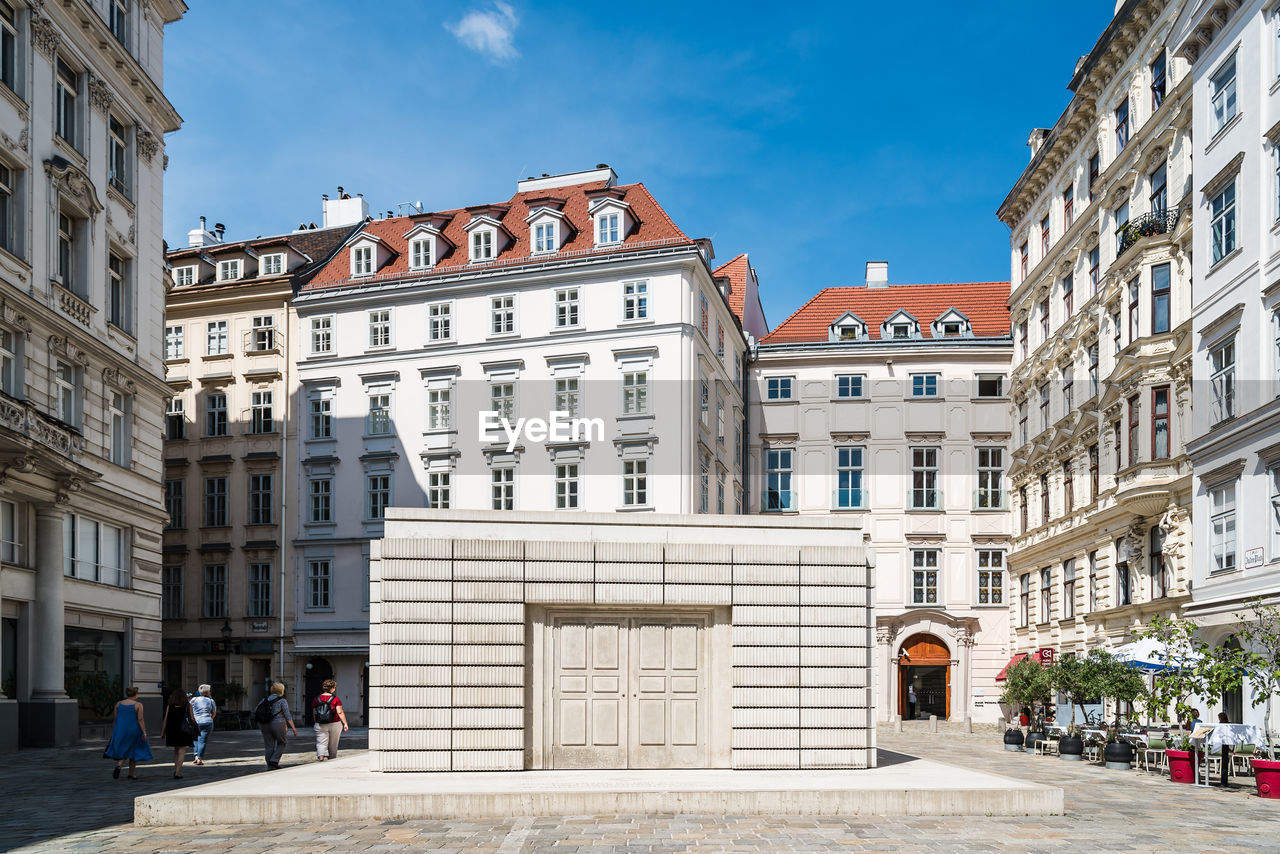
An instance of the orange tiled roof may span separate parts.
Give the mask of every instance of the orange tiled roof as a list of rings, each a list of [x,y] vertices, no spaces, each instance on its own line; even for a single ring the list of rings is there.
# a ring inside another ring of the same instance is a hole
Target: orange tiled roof
[[[750,269],[747,253],[742,253],[714,270],[713,275],[717,277],[726,276],[730,279],[730,291],[728,295],[728,304],[741,325],[744,321],[746,285]]]
[[[930,324],[952,307],[969,318],[975,338],[1010,336],[1010,314],[1007,306],[1010,290],[1009,282],[981,282],[977,283],[897,285],[872,289],[864,286],[826,288],[821,291],[766,336],[762,344],[827,342],[829,326],[846,312],[854,312],[866,325],[870,339],[879,339],[882,323],[900,309],[907,311],[919,322],[923,338],[933,337]]]
[[[630,207],[633,220],[638,221],[620,245],[595,249],[592,219],[587,211],[592,198],[607,187],[604,181],[517,193],[507,202],[369,221],[360,232],[378,238],[396,254],[371,277],[353,278],[350,274],[350,262],[345,252],[339,252],[303,288],[310,291],[354,283],[457,273],[469,268],[481,271],[522,263],[564,260],[569,257],[631,251],[653,246],[694,244],[675,224],[642,184],[620,185],[613,188]],[[530,214],[530,202],[544,202],[549,196],[565,200],[561,212],[572,226],[569,234],[562,233],[560,251],[547,255],[533,255],[530,227],[524,220]],[[469,211],[483,212],[498,220],[514,238],[493,261],[475,264],[469,263],[467,234],[464,228],[472,219]],[[444,238],[453,245],[428,271],[410,271],[406,234],[418,223],[449,218],[442,230]]]

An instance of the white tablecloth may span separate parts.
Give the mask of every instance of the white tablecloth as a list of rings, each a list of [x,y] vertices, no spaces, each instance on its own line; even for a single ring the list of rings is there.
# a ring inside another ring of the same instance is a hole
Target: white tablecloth
[[[1253,725],[1233,724],[1214,724],[1212,732],[1201,738],[1192,738],[1193,742],[1198,745],[1206,745],[1213,747],[1244,745],[1250,745],[1261,746],[1266,744],[1265,736],[1261,728]]]

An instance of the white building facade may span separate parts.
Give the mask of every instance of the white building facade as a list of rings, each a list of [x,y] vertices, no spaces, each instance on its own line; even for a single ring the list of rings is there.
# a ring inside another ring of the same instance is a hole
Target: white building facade
[[[1194,472],[1193,597],[1186,613],[1201,622],[1205,639],[1219,645],[1231,644],[1235,616],[1255,597],[1274,603],[1280,598],[1280,25],[1280,6],[1273,2],[1200,2],[1188,2],[1169,39],[1170,50],[1190,63],[1194,102],[1195,178],[1190,203],[1195,222],[1193,278],[1193,380],[1196,391],[1193,436],[1189,449]],[[1262,724],[1264,707],[1253,707],[1248,687],[1213,700],[1235,721]]]
[[[136,685],[151,722],[158,722],[160,673],[161,439],[158,429],[165,403],[163,330],[162,137],[181,123],[161,90],[164,26],[181,18],[187,6],[175,0],[95,0],[81,4],[0,2],[0,365],[0,602],[3,700],[0,704],[0,740],[5,745],[57,746],[75,742],[82,724],[104,720],[125,686]]]

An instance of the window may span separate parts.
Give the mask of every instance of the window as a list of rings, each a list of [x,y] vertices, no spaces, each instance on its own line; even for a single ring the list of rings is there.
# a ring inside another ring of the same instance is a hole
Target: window
[[[571,417],[577,418],[581,413],[580,377],[563,377],[555,380],[555,388],[554,395],[556,411],[567,413]]]
[[[836,375],[836,396],[840,398],[859,398],[863,396],[864,392],[864,383],[865,379],[864,375]]]
[[[204,527],[224,527],[228,526],[227,487],[227,476],[217,476],[205,478],[204,488],[204,516],[203,523]]]
[[[1039,401],[1039,410],[1040,420],[1039,427],[1041,432],[1048,429],[1050,425],[1050,388],[1048,383],[1044,383],[1038,387]]]
[[[1152,459],[1167,459],[1170,455],[1169,411],[1170,397],[1170,386],[1163,386],[1152,389]]]
[[[622,464],[623,480],[623,505],[628,506],[648,506],[647,460],[639,459],[637,460],[623,460]]]
[[[165,326],[165,343],[166,359],[171,360],[184,358],[185,352],[184,338],[185,334],[185,327],[181,325]]]
[[[1088,585],[1088,606],[1090,613],[1096,611],[1098,606],[1098,594],[1099,590],[1098,579],[1098,572],[1097,551],[1091,551],[1088,556],[1088,570],[1089,574]]]
[[[384,474],[368,475],[366,479],[367,492],[366,519],[382,519],[391,499],[391,492],[390,475]]]
[[[1096,186],[1100,173],[1100,152],[1096,151],[1090,156],[1088,163],[1088,189],[1090,203],[1096,199]]]
[[[491,469],[491,510],[514,510],[514,497],[515,469],[511,466],[502,466]]]
[[[1029,271],[1029,247],[1027,242],[1023,242],[1019,248],[1020,258],[1020,278],[1024,280],[1027,276]]]
[[[493,259],[494,239],[494,231],[487,229],[474,231],[471,236],[471,262],[487,261]]]
[[[195,268],[188,266],[174,269],[173,276],[175,284],[177,287],[189,286],[193,284],[195,279]]]
[[[699,418],[700,422],[704,427],[708,426],[710,402],[710,390],[708,381],[705,377],[701,377],[699,384]]]
[[[129,0],[109,0],[109,26],[114,37],[123,45],[129,47],[129,20],[128,16],[129,8]]]
[[[1095,443],[1089,446],[1087,451],[1088,455],[1090,486],[1090,502],[1096,501],[1099,491],[1099,478],[1100,460],[1099,445]]]
[[[222,355],[228,353],[228,321],[224,320],[207,322],[206,355]]]
[[[225,393],[210,393],[206,400],[206,436],[211,437],[227,436],[228,430],[227,397]]]
[[[63,361],[57,361],[55,368],[55,416],[64,423],[71,426],[78,426],[80,409],[80,377],[78,369]]]
[[[1129,298],[1128,310],[1129,332],[1129,342],[1132,343],[1141,337],[1140,318],[1140,301],[1141,291],[1139,279],[1135,277],[1129,284],[1128,288]]]
[[[1123,607],[1132,603],[1132,590],[1130,566],[1127,560],[1120,560],[1119,556],[1123,554],[1119,539],[1117,540],[1116,551],[1117,556],[1116,575],[1116,605]]]
[[[699,480],[698,513],[708,513],[710,506],[710,493],[711,459],[709,452],[701,451],[699,455]]]
[[[1073,469],[1070,459],[1063,462],[1061,467],[1064,499],[1063,506],[1064,515],[1069,514],[1074,508],[1074,490]]]
[[[1167,165],[1163,162],[1149,177],[1150,186],[1149,209],[1152,213],[1160,214],[1166,212],[1168,205],[1167,174]]]
[[[699,293],[699,306],[700,328],[704,337],[709,336],[710,322],[709,304],[705,294]]]
[[[1091,295],[1096,294],[1100,279],[1100,246],[1096,245],[1090,249],[1088,254],[1089,270],[1090,291]]]
[[[260,263],[260,271],[262,276],[272,276],[282,274],[284,267],[284,255],[281,253],[274,253],[261,256]]]
[[[451,508],[451,469],[432,469],[427,472],[427,506],[432,508],[447,509]]]
[[[555,291],[555,327],[560,328],[577,327],[580,322],[579,307],[579,288],[568,288]]]
[[[1060,379],[1062,390],[1063,411],[1064,416],[1073,411],[1074,407],[1074,378],[1071,367],[1068,366],[1061,369],[1060,374]]]
[[[501,418],[512,419],[515,408],[515,384],[508,382],[494,382],[490,389],[490,397],[491,409]]]
[[[0,0],[0,82],[16,92],[18,85],[17,75],[20,66],[18,54],[20,42],[18,36],[17,21],[14,6],[6,0]]]
[[[430,267],[433,263],[432,258],[432,240],[429,238],[418,238],[411,241],[410,246],[410,266],[414,269],[422,269]]]
[[[1122,151],[1128,143],[1130,134],[1129,117],[1129,101],[1126,97],[1115,110],[1115,137],[1117,154]]]
[[[1051,245],[1050,234],[1050,218],[1046,215],[1042,220],[1040,225],[1041,231],[1041,257],[1047,256]]]
[[[311,351],[313,355],[327,354],[333,351],[333,316],[324,316],[322,317],[314,317],[310,319],[310,337]]]
[[[939,374],[911,374],[912,386],[912,397],[932,397],[937,396]]]
[[[1268,476],[1270,487],[1270,521],[1271,539],[1269,556],[1272,561],[1280,559],[1280,465],[1273,465],[1268,470]]]
[[[203,566],[203,584],[202,617],[207,618],[225,618],[227,614],[227,569],[225,564],[217,564]]]
[[[1027,487],[1023,486],[1019,488],[1020,522],[1020,532],[1025,533],[1029,528],[1029,500]]]
[[[327,560],[309,560],[307,571],[307,607],[311,609],[331,609],[331,562]]]
[[[1112,355],[1117,357],[1122,349],[1122,330],[1120,318],[1120,314],[1117,310],[1109,315],[1113,336],[1113,348]]]
[[[1074,311],[1074,296],[1073,289],[1074,287],[1073,276],[1069,274],[1062,281],[1062,298],[1064,313],[1064,318],[1070,318]]]
[[[1040,502],[1040,523],[1045,524],[1051,519],[1050,497],[1048,474],[1041,474],[1038,479]]]
[[[178,397],[169,398],[166,409],[165,429],[165,440],[174,441],[185,439],[186,420],[185,415],[185,399]]]
[[[836,473],[837,485],[835,506],[840,509],[861,508],[865,506],[863,502],[863,471],[864,449],[860,447],[836,447]]]
[[[308,488],[309,498],[308,521],[315,523],[327,523],[332,521],[332,479],[327,477],[310,478]]]
[[[274,317],[270,315],[252,317],[250,345],[251,350],[259,352],[273,350],[275,346],[275,338]]]
[[[1236,250],[1236,187],[1234,179],[1211,200],[1211,247],[1212,263],[1216,264]]]
[[[562,463],[555,465],[555,505],[557,509],[579,509],[579,465],[575,463]]]
[[[372,275],[374,262],[372,246],[358,246],[353,249],[351,254],[352,262],[352,276],[363,276]]]
[[[891,337],[894,339],[901,340],[910,338],[911,332],[911,325],[904,323],[892,324]]]
[[[319,391],[312,394],[309,400],[309,437],[313,439],[328,439],[333,437],[332,420],[332,393],[327,391]]]
[[[549,222],[542,222],[535,225],[535,244],[534,251],[538,253],[553,252],[557,250],[556,231],[556,227],[555,223]]]
[[[388,435],[392,432],[391,415],[391,396],[389,392],[383,391],[375,391],[368,394],[367,405],[366,434],[371,436]]]
[[[162,570],[162,619],[183,619],[183,566],[165,566]]]
[[[1050,304],[1049,297],[1047,296],[1039,303],[1041,342],[1047,341],[1050,336]]]
[[[1028,420],[1028,406],[1026,400],[1018,402],[1019,434],[1019,445],[1025,445],[1029,439]]]
[[[76,224],[71,217],[64,213],[59,213],[58,222],[58,279],[64,287],[75,292],[82,290],[77,279],[76,260],[77,255],[76,232]]]
[[[392,341],[391,334],[391,309],[386,309],[368,311],[367,315],[368,329],[368,348],[373,349],[389,347]]]
[[[220,261],[218,265],[218,280],[223,281],[236,280],[240,278],[241,274],[241,261],[238,259]]]
[[[1236,480],[1210,489],[1211,519],[1211,552],[1213,559],[1213,571],[1223,572],[1233,570],[1237,567],[1236,540]]]
[[[79,125],[79,116],[77,107],[79,75],[59,58],[56,63],[55,98],[55,130],[58,136],[78,150],[80,146]]]
[[[647,282],[623,282],[623,321],[648,319],[648,295]]]
[[[912,465],[912,480],[909,509],[939,509],[938,478],[938,449],[934,447],[915,447],[911,449]]]
[[[515,313],[514,309],[515,297],[509,294],[508,296],[492,297],[491,302],[491,335],[498,335],[511,334],[515,332]]]
[[[1234,349],[1235,339],[1233,337],[1212,349],[1210,355],[1212,407],[1211,418],[1212,423],[1216,424],[1235,416],[1235,353]]]
[[[792,459],[793,451],[789,449],[766,449],[765,454],[766,477],[764,510],[769,511],[792,510]]]
[[[977,479],[978,485],[976,506],[980,509],[996,509],[1004,507],[1003,478],[1003,449],[996,447],[978,447],[977,452]]]
[[[1150,551],[1151,599],[1158,599],[1166,597],[1169,591],[1169,580],[1163,554],[1164,531],[1158,526],[1153,526],[1150,531]]]
[[[262,618],[271,616],[272,593],[271,595],[272,567],[271,563],[249,563],[248,568],[248,617],[253,618]]]
[[[912,554],[912,605],[934,605],[938,603],[938,551],[933,549],[913,549]]]
[[[1028,321],[1022,320],[1018,325],[1018,329],[1019,349],[1021,358],[1025,359],[1029,355],[1028,332]]]
[[[185,529],[185,481],[180,479],[169,479],[164,482],[164,494],[165,506],[168,517],[166,528],[171,529]]]
[[[1129,206],[1127,201],[1116,208],[1113,215],[1115,224],[1116,256],[1118,257],[1123,253],[1124,239],[1124,234],[1129,222]]]
[[[1047,567],[1040,570],[1040,597],[1038,617],[1041,624],[1052,620],[1052,569]]]
[[[451,411],[452,395],[452,387],[446,387],[428,388],[427,398],[428,430],[448,430],[452,425]]]
[[[1020,576],[1019,622],[1019,627],[1027,628],[1029,621],[1030,573],[1025,573]]]
[[[117,120],[114,116],[109,116],[108,121],[108,179],[109,185],[127,196],[129,192],[129,182],[128,131],[124,124]]]
[[[256,434],[274,433],[273,404],[274,394],[269,389],[251,392],[251,410],[250,433]]]
[[[432,342],[447,341],[452,339],[452,303],[436,303],[428,305],[427,309],[428,317],[428,340]]]
[[[1075,618],[1076,590],[1076,573],[1075,558],[1064,560],[1062,565],[1063,577],[1062,604],[1062,619],[1067,620]]]
[[[1004,552],[1000,550],[978,550],[977,555],[978,572],[977,599],[977,605],[1003,605]]]
[[[1236,57],[1234,53],[1210,78],[1210,118],[1211,134],[1216,135],[1236,116],[1238,110],[1236,84]]]
[[[249,525],[273,525],[273,491],[274,479],[272,474],[251,474],[249,478]]]
[[[1127,465],[1131,466],[1136,464],[1140,458],[1139,449],[1140,407],[1138,394],[1127,399],[1128,423],[1128,444]]]
[[[21,371],[22,359],[20,355],[21,340],[18,335],[0,326],[0,391],[12,397],[22,397],[23,388],[24,384]]]
[[[1087,349],[1089,385],[1090,397],[1097,397],[1099,390],[1099,345],[1097,341],[1094,341],[1089,344]]]
[[[646,370],[623,373],[623,392],[622,409],[624,415],[643,414],[648,412],[648,376]]]
[[[18,220],[18,211],[16,207],[15,196],[18,192],[16,179],[18,173],[6,166],[0,163],[0,247],[15,255],[21,255],[20,246],[15,227]],[[0,14],[0,25],[4,19]],[[0,9],[4,1],[0,0]],[[0,26],[0,34],[4,31]],[[4,57],[0,56],[0,62]]]
[[[1169,264],[1162,264],[1153,267],[1151,271],[1152,283],[1151,303],[1152,321],[1152,334],[1167,333],[1170,328],[1170,311],[1171,269]]]
[[[766,378],[766,400],[791,400],[794,378],[789,376],[785,377],[770,377]]]
[[[601,214],[597,218],[597,244],[612,244],[620,241],[620,218],[618,212]]]
[[[725,353],[725,339],[724,328],[718,320],[716,326],[716,353],[719,358],[723,358]]]
[[[1112,423],[1112,441],[1114,449],[1114,460],[1115,466],[1114,470],[1117,472],[1123,467],[1121,442],[1122,440],[1121,422],[1117,420]]]
[[[1074,202],[1074,184],[1064,190],[1062,196],[1062,205],[1063,213],[1064,231],[1068,229],[1072,226],[1074,219],[1074,214],[1073,210]]]
[[[1162,50],[1159,55],[1151,64],[1150,68],[1152,81],[1151,86],[1152,99],[1151,103],[1153,112],[1159,109],[1163,102],[1166,94],[1167,76],[1167,54]]]

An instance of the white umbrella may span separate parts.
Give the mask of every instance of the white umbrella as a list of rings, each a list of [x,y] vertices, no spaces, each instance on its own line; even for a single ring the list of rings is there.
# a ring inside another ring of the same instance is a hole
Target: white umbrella
[[[1132,667],[1151,672],[1157,672],[1192,664],[1199,660],[1199,656],[1191,656],[1184,659],[1178,659],[1171,656],[1163,643],[1153,638],[1145,638],[1123,645],[1112,650],[1113,654],[1117,659],[1128,662]]]

